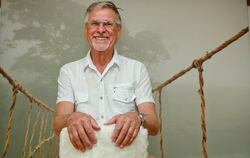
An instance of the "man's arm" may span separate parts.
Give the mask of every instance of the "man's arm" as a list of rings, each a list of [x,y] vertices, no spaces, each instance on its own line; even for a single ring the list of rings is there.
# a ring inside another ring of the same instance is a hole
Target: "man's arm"
[[[87,149],[85,148],[91,149],[93,143],[94,145],[97,141],[94,132],[94,130],[100,130],[100,128],[94,119],[89,115],[84,113],[78,112],[74,112],[74,104],[70,102],[62,101],[64,102],[59,102],[56,106],[56,115],[54,121],[54,130],[57,135],[59,135],[62,129],[62,128],[67,127],[70,140],[72,144],[75,148],[79,150],[84,151]]]
[[[67,120],[71,113],[73,113],[74,108],[74,104],[70,102],[62,101],[64,102],[58,102],[60,103],[56,104],[56,115],[54,121],[53,127],[55,132],[57,136],[59,136],[61,131],[64,127],[67,127]]]
[[[155,107],[155,104],[151,102],[147,102],[143,103],[139,105],[138,106],[139,112],[143,114],[144,114],[145,118],[144,129],[145,127],[148,131],[148,135],[155,136],[153,135],[157,135],[158,131],[159,131],[160,125],[157,115]]]

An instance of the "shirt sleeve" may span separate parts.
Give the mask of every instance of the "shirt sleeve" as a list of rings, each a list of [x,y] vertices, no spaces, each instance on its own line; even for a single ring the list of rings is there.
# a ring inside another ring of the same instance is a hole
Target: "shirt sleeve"
[[[63,66],[60,70],[58,78],[58,91],[56,104],[57,103],[64,101],[67,101],[73,103],[74,103],[74,98],[72,86],[70,80],[69,74],[65,66]]]
[[[150,102],[155,103],[154,100],[153,96],[152,95],[152,88],[150,80],[147,69],[146,68],[144,64],[143,63],[140,69],[139,81],[137,83],[135,91],[136,99],[136,104],[138,105],[146,102]]]

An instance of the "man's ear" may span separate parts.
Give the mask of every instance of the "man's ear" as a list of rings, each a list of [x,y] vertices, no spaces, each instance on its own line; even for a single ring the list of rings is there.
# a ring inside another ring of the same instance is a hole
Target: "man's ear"
[[[87,24],[83,24],[83,30],[84,28],[83,35],[86,39],[87,37]]]
[[[122,25],[118,25],[117,27],[118,31],[117,29],[118,33],[118,40],[120,38],[122,31]]]

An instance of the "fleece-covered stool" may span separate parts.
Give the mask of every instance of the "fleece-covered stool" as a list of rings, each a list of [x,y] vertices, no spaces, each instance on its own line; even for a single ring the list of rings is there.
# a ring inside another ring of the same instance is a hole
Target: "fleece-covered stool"
[[[140,130],[136,138],[131,145],[127,146],[122,149],[116,146],[115,146],[114,142],[112,142],[111,138],[115,125],[110,125],[108,126],[102,125],[100,131],[96,131],[95,133],[97,138],[97,142],[93,147],[91,150],[87,150],[84,152],[75,149],[73,145],[71,143],[69,139],[68,133],[66,128],[65,128],[61,131],[60,138],[60,143],[59,154],[60,158],[147,158],[148,154],[147,152],[148,142],[148,134],[146,129],[142,128]]]

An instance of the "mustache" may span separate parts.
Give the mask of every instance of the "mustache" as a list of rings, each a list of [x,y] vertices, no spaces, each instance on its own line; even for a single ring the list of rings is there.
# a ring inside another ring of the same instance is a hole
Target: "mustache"
[[[92,36],[94,37],[110,37],[106,34],[101,34],[97,33]]]

